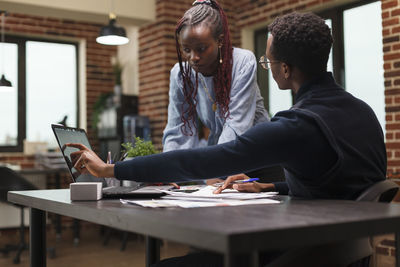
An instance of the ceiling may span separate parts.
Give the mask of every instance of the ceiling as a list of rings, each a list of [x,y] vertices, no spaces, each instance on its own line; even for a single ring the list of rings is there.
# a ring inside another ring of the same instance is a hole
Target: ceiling
[[[155,0],[0,0],[0,10],[5,10],[11,13],[17,13],[49,17],[54,17],[75,20],[99,23],[104,24],[108,22],[108,15],[110,11],[114,11],[120,24],[139,26],[155,20]]]

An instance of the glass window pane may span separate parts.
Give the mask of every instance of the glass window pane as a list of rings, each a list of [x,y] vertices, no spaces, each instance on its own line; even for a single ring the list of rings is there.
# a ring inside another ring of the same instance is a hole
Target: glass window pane
[[[373,108],[385,133],[384,85],[383,66],[382,37],[381,2],[379,1],[344,11],[344,39],[345,61],[345,78],[346,90],[367,103]]]
[[[332,57],[333,53],[332,52],[332,47],[330,53],[329,58],[327,64],[327,71],[329,72],[333,72],[333,62]],[[329,27],[331,30],[332,33],[332,20],[330,19],[326,19],[325,22]]]
[[[271,116],[273,116],[278,112],[280,111],[289,109],[292,105],[292,99],[291,90],[281,90],[273,78],[270,70],[268,70],[269,92],[269,111]]]
[[[17,146],[18,128],[18,82],[18,48],[17,44],[9,43],[2,43],[0,46],[0,79],[2,74],[12,83],[12,87],[8,90],[0,90],[0,129],[0,146]]]
[[[273,116],[278,112],[280,111],[289,109],[292,105],[292,99],[291,90],[281,90],[278,86],[274,79],[273,79],[271,70],[268,70],[268,77],[269,99],[269,112],[271,116]]]
[[[50,147],[56,147],[56,142],[51,129],[50,124],[59,122],[66,116],[68,116],[67,123],[68,126],[77,126],[77,77],[76,46],[69,44],[65,44],[29,41],[26,44],[26,61],[27,75],[26,79],[27,95],[27,140],[34,142],[47,142]]]

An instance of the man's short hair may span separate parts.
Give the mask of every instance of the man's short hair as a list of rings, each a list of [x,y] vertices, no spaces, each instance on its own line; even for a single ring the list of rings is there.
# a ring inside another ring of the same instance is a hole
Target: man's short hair
[[[317,74],[326,71],[327,63],[333,40],[330,29],[322,18],[312,13],[302,13],[294,12],[275,19],[268,28],[273,37],[273,41],[270,50],[275,60],[281,61],[299,68],[303,72],[309,75]]]

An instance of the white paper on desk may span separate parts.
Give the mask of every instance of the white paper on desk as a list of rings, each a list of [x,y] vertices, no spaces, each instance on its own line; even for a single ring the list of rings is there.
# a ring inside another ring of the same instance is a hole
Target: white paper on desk
[[[197,191],[192,193],[176,192],[172,191],[160,190],[171,196],[191,198],[203,198],[222,199],[226,199],[247,200],[254,199],[269,198],[274,196],[278,194],[278,192],[271,192],[249,193],[243,193],[238,191],[234,189],[226,189],[219,194],[212,193],[217,189],[213,186],[207,186]]]
[[[192,199],[188,200],[189,199],[181,200],[173,199],[139,200],[128,200],[120,199],[121,203],[126,204],[131,204],[140,206],[145,207],[158,208],[177,207],[186,208],[207,207],[230,206],[248,205],[263,204],[273,204],[280,203],[280,201],[265,198],[261,199],[244,200],[220,199],[213,199],[205,200],[203,197],[201,201],[193,201]]]

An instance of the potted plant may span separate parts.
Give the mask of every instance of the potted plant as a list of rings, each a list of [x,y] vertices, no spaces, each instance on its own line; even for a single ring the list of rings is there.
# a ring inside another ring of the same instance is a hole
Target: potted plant
[[[158,152],[154,147],[151,141],[146,141],[143,139],[139,137],[135,137],[135,141],[134,144],[133,144],[129,142],[120,144],[123,148],[123,154],[126,160],[132,159],[132,158],[140,156],[144,156],[158,153]],[[122,182],[123,186],[132,186],[131,181],[126,181],[126,180]]]
[[[146,141],[143,139],[139,137],[135,137],[135,141],[134,144],[130,143],[131,142],[123,143],[120,145],[124,148],[123,151],[126,156],[126,159],[133,158],[139,156],[144,156],[158,153],[151,141]]]

